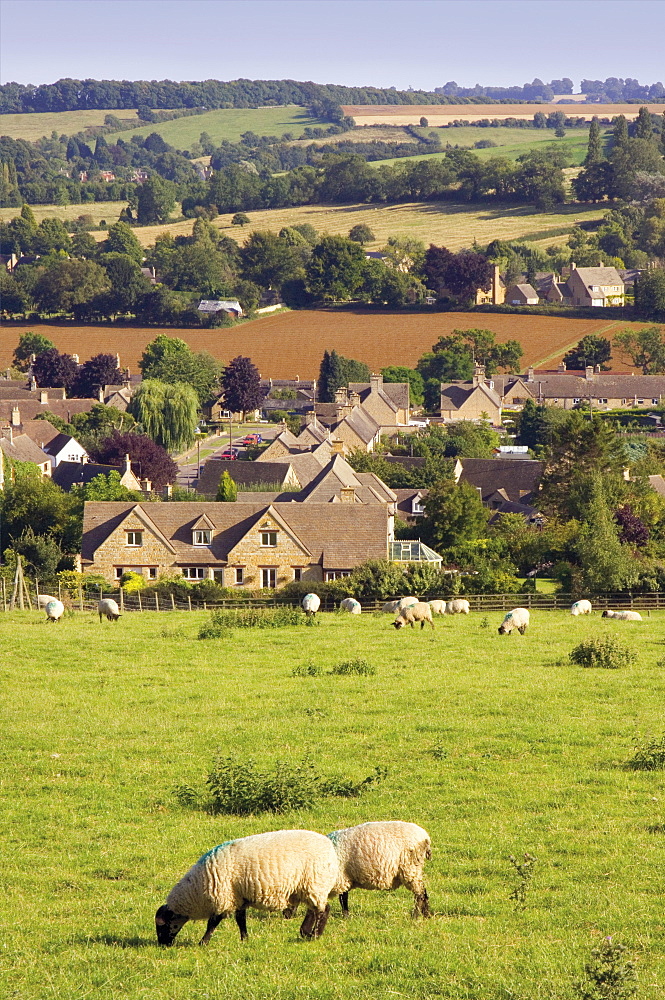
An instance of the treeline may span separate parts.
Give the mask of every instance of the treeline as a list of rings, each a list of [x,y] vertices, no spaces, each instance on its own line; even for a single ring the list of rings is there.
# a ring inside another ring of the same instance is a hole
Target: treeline
[[[442,98],[440,93],[413,90],[401,91],[390,88],[354,87],[287,80],[183,81],[134,81],[61,79],[52,84],[26,85],[13,82],[0,86],[0,113],[54,112],[95,109],[135,109],[143,106],[156,109],[198,108],[246,108],[274,105],[296,104],[308,107],[338,108],[340,104],[411,104],[474,103],[474,98],[456,97]]]
[[[574,82],[569,78],[555,79],[546,84],[536,77],[531,83],[527,83],[520,87],[486,87],[479,85],[469,88],[460,87],[454,80],[439,88],[435,88],[435,93],[449,99],[456,98],[476,98],[500,100],[531,101],[537,100],[550,101],[556,95],[573,95]],[[600,103],[612,103],[648,100],[657,101],[665,98],[665,88],[661,82],[642,85],[635,79],[609,77],[605,81],[582,79],[580,86],[580,93],[585,94]]]

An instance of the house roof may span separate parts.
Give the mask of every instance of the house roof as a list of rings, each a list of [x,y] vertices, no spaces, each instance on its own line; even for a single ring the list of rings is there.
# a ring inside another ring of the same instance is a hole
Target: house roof
[[[15,434],[11,443],[9,438],[0,438],[0,447],[6,456],[15,460],[25,462],[30,462],[40,465],[48,462],[50,465],[50,457],[40,448],[25,434]]]
[[[426,463],[426,458],[421,456],[414,456],[398,455],[394,456],[390,454],[383,456],[386,462],[402,466],[406,470],[411,470],[423,468]]]
[[[615,267],[577,267],[572,270],[568,279],[568,283],[576,273],[588,291],[593,286],[605,286],[624,285],[623,279]],[[598,293],[594,292],[593,295],[602,294],[602,291]]]
[[[397,412],[399,404],[395,402],[391,394],[386,391],[386,384],[381,383],[379,386],[375,387],[370,383],[349,383],[348,388],[350,392],[356,392],[360,396],[361,404],[365,402],[369,396],[373,393],[379,396],[385,404],[389,406],[392,411]],[[407,406],[408,402],[401,405]]]
[[[651,486],[654,490],[662,496],[665,496],[665,478],[661,475],[650,475],[648,478]]]
[[[196,491],[203,494],[215,494],[223,474],[226,470],[237,485],[255,484],[284,484],[291,468],[290,456],[288,461],[282,462],[255,462],[226,459],[211,458],[206,462],[195,486]]]
[[[485,395],[495,407],[501,408],[501,399],[495,390],[483,383],[476,385],[469,381],[461,382],[441,383],[441,409],[460,409],[474,393],[479,392]]]
[[[506,296],[508,297],[511,292],[519,291],[525,298],[538,298],[538,293],[534,287],[529,283],[518,283],[511,286],[507,291]]]
[[[665,394],[665,375],[636,375],[618,372],[608,372],[594,373],[591,378],[586,378],[584,370],[561,372],[534,372],[534,380],[528,384],[536,398],[540,395],[546,398],[588,398],[590,394],[592,398],[657,398]]]
[[[384,505],[363,505],[300,503],[208,503],[196,502],[147,504],[93,502],[85,504],[83,525],[82,560],[90,563],[98,546],[132,513],[167,539],[175,553],[177,564],[225,565],[230,552],[252,528],[258,528],[261,520],[271,515],[299,540],[309,553],[313,563],[318,563],[328,569],[349,569],[369,559],[385,559],[387,551],[388,508]],[[203,512],[214,525],[212,544],[203,548],[192,546],[192,529]]]
[[[52,478],[57,485],[68,493],[74,485],[80,485],[88,483],[98,475],[107,475],[111,472],[116,472],[122,475],[122,470],[115,466],[92,463],[73,462],[63,461],[53,469]],[[140,486],[137,480],[137,489]]]
[[[0,398],[0,420],[6,421],[11,419],[12,409],[18,407],[21,421],[36,418],[38,414],[50,412],[68,422],[74,413],[89,412],[99,401],[95,399],[81,399],[77,398],[59,399],[49,398],[48,403],[40,403],[38,397],[31,393],[31,398],[21,399],[19,402]]]
[[[49,421],[44,419],[24,420],[21,425],[21,433],[26,434],[30,439],[41,447],[48,445],[60,436],[65,436]]]
[[[479,489],[484,503],[499,491],[503,491],[503,496],[512,501],[524,502],[524,497],[536,491],[544,468],[544,462],[532,460],[515,461],[498,458],[491,459],[459,458],[458,462],[461,469],[458,482],[466,482]]]
[[[339,422],[339,425],[346,423],[365,444],[369,444],[376,436],[381,426],[365,411],[359,406],[357,406]]]

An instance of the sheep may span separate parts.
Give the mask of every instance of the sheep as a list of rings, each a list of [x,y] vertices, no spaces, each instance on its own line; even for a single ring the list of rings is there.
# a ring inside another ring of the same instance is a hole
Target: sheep
[[[405,597],[398,600],[397,606],[395,610],[399,610],[410,607],[420,602],[418,597]]]
[[[340,604],[340,609],[353,614],[360,615],[362,611],[361,604],[356,599],[350,598],[345,598]]]
[[[117,603],[114,599],[106,598],[99,601],[97,607],[100,623],[101,623],[104,615],[110,621],[117,621],[121,614]]]
[[[470,604],[468,600],[462,599],[454,599],[447,602],[445,606],[445,613],[450,615],[455,614],[470,614]]]
[[[428,602],[433,614],[445,614],[446,602],[442,600],[433,600]]]
[[[44,608],[47,617],[46,621],[58,622],[64,613],[64,605],[59,599],[51,598],[46,604]]]
[[[304,611],[307,616],[314,616],[319,609],[320,605],[320,599],[318,595],[311,593],[309,593],[303,597],[301,604]]]
[[[45,610],[48,603],[59,599],[51,595],[43,594],[39,594],[37,600],[37,605],[39,610]]]
[[[334,846],[339,860],[340,878],[335,887],[345,918],[349,915],[348,894],[351,889],[382,890],[393,890],[403,885],[413,893],[414,901],[413,916],[430,917],[428,897],[423,877],[423,863],[431,858],[431,840],[427,831],[413,823],[398,821],[365,822],[357,826],[332,832],[328,835]]]
[[[590,614],[592,609],[590,601],[586,600],[578,600],[571,607],[571,615],[576,616]]]
[[[393,623],[397,630],[409,623],[413,629],[416,622],[421,622],[421,630],[427,621],[434,629],[434,624],[432,618],[432,611],[429,604],[422,602],[418,602],[409,607],[401,609]]]
[[[499,634],[510,634],[515,628],[523,636],[530,621],[530,614],[528,610],[524,608],[515,608],[506,614],[502,623],[498,629]]]
[[[642,621],[642,617],[638,612],[632,611],[621,611],[605,610],[602,614],[602,618],[609,618],[617,620],[634,621]]]
[[[221,844],[204,854],[173,888],[156,913],[155,921],[158,944],[170,946],[181,928],[189,920],[207,920],[207,929],[199,944],[206,945],[220,921],[233,912],[243,942],[247,937],[246,908],[250,906],[265,910],[295,910],[300,902],[307,904],[307,912],[300,928],[301,937],[308,939],[321,937],[330,912],[328,901],[340,879],[339,862],[332,842],[321,834],[304,830],[282,830],[249,836]]]
[[[381,610],[383,614],[384,613],[391,614],[396,612],[400,603],[400,599],[396,599],[388,602],[384,604]]]

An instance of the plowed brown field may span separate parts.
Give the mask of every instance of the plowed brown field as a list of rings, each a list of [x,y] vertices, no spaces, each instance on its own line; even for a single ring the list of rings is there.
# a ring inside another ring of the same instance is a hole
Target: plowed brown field
[[[26,324],[5,326],[0,333],[0,369],[7,366],[21,334],[28,330],[41,333],[53,341],[60,351],[78,354],[82,361],[99,352],[119,353],[122,364],[135,372],[144,347],[160,333],[184,339],[194,350],[206,350],[225,363],[239,354],[251,357],[265,378],[316,377],[323,350],[334,348],[343,355],[365,361],[374,371],[389,365],[414,366],[420,356],[442,336],[456,328],[463,329],[478,327],[492,330],[500,341],[517,338],[524,347],[524,366],[556,362],[587,333],[601,333],[609,337],[628,324],[616,321],[538,316],[460,313],[410,313],[330,310],[287,312],[242,324],[234,329],[205,330],[191,329]]]

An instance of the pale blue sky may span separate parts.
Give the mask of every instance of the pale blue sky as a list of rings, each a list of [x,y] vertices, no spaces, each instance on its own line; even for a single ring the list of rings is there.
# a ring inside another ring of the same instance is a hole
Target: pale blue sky
[[[430,90],[452,79],[462,86],[523,84],[537,76],[545,81],[568,76],[578,85],[580,78],[637,77],[642,83],[665,79],[665,2],[661,0],[1,0],[0,80],[46,84],[62,77],[122,79],[290,79]]]

